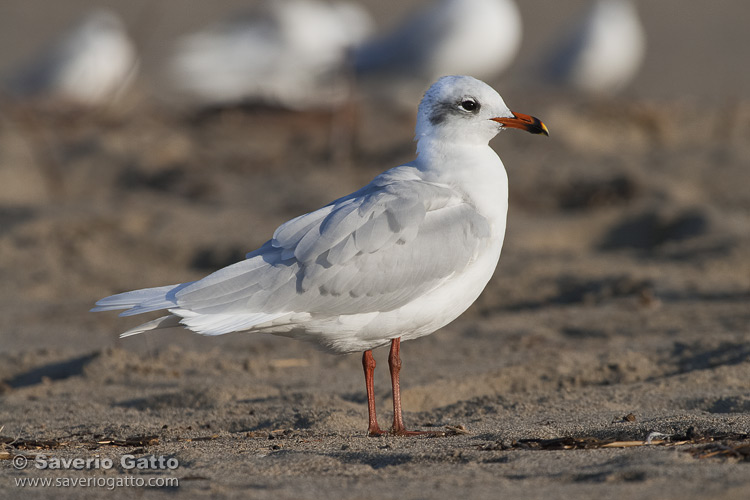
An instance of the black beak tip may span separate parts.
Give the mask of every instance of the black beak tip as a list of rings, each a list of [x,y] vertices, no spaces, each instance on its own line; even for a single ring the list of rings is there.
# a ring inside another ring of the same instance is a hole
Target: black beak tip
[[[534,117],[534,121],[531,126],[529,131],[534,134],[543,135],[549,137],[549,131],[545,124],[538,119]]]

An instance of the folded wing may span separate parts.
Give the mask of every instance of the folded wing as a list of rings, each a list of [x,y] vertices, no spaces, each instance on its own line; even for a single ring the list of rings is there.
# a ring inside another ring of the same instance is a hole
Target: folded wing
[[[222,269],[198,281],[172,287],[156,288],[157,296],[149,298],[148,290],[131,292],[100,301],[100,308],[133,308],[123,314],[135,314],[158,308],[167,308],[182,319],[182,324],[200,333],[213,335],[248,329],[296,313],[308,313],[320,317],[388,311],[398,308],[440,285],[444,280],[464,269],[490,241],[490,227],[486,219],[449,187],[428,182],[396,170],[381,175],[366,187],[325,207],[287,222],[277,229],[272,239],[241,262]],[[143,300],[136,304],[117,298],[129,295]]]

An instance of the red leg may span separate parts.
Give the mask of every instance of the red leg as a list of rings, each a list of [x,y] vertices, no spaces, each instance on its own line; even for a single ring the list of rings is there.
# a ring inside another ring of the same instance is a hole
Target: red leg
[[[374,371],[376,364],[371,350],[367,350],[363,354],[362,362],[365,375],[366,387],[368,403],[368,414],[369,420],[368,431],[368,435],[373,436],[378,436],[385,433],[381,430],[377,422],[374,395]]]
[[[391,347],[389,357],[389,365],[392,383],[393,403],[394,414],[393,421],[393,426],[391,432],[396,435],[404,436],[427,435],[445,435],[441,432],[427,431],[407,431],[403,423],[400,392],[400,387],[399,376],[401,367],[400,352],[400,338],[396,338],[391,340]]]

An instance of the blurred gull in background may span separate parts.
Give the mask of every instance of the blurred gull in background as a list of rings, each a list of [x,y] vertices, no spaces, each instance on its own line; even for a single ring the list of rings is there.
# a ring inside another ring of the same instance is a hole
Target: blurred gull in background
[[[369,35],[372,24],[369,14],[357,5],[340,3],[334,4],[308,0],[268,0],[256,15],[225,22],[208,30],[190,35],[180,41],[169,68],[175,84],[199,102],[206,105],[229,105],[244,101],[259,101],[292,109],[327,108],[345,101],[349,95],[345,68],[346,52]]]
[[[554,45],[553,54],[544,70],[548,79],[554,84],[567,86],[588,93],[610,95],[617,93],[630,83],[640,68],[645,52],[645,33],[640,21],[634,4],[629,0],[597,0],[591,6],[584,16],[566,35],[563,39]]]
[[[391,96],[393,84],[400,90],[400,98],[408,102],[413,101],[430,82],[441,76],[449,74],[469,74],[486,79],[497,76],[512,62],[520,46],[522,27],[520,14],[514,0],[438,0],[411,15],[391,33],[365,43],[354,52],[354,67],[359,80],[374,89],[386,83],[382,90]]]
[[[139,65],[136,49],[126,32],[124,24],[114,12],[106,9],[97,9],[90,12],[71,29],[65,33],[13,80],[10,85],[12,93],[18,97],[54,99],[86,105],[104,105],[116,99],[128,88],[135,78]]]

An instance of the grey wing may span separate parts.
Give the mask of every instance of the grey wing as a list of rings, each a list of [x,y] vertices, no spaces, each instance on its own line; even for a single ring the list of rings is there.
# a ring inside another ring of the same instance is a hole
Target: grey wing
[[[434,288],[447,278],[465,268],[489,241],[490,229],[488,221],[449,188],[417,180],[394,180],[382,176],[368,186],[319,210],[292,220],[278,228],[272,239],[242,262],[223,269],[178,291],[175,296],[178,309],[171,311],[185,317],[182,323],[200,322],[204,333],[223,333],[291,313],[300,312],[326,316],[393,310]],[[221,323],[221,328],[211,330],[212,323]],[[194,315],[215,315],[195,320]]]
[[[409,200],[390,198],[390,193],[379,193],[379,207],[368,212],[356,228],[341,227],[331,232],[337,235],[330,240],[339,240],[330,247],[328,239],[316,240],[322,244],[308,248],[303,238],[298,245],[301,250],[299,257],[303,264],[300,275],[299,288],[301,292],[296,302],[307,311],[329,315],[351,314],[393,310],[402,306],[441,284],[448,277],[463,270],[477,255],[489,238],[489,223],[469,205],[462,203],[426,210],[419,197]],[[326,227],[321,225],[322,235],[327,235]]]

